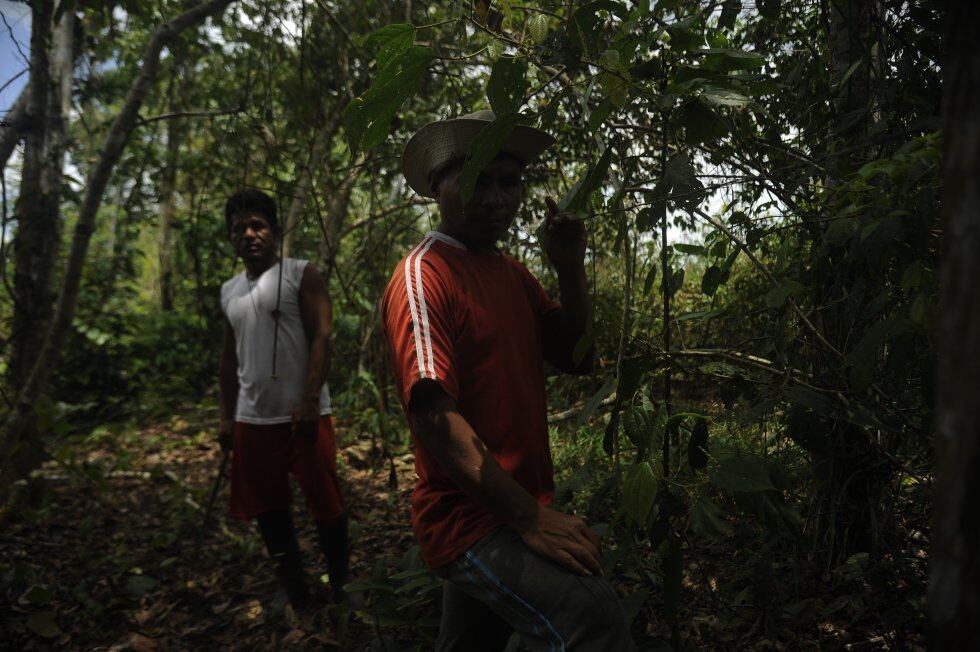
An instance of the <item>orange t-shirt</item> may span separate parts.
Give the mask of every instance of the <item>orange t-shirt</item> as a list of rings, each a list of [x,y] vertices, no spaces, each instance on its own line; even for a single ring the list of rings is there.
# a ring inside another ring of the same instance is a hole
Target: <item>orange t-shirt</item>
[[[562,307],[549,299],[535,277],[522,265],[504,254],[468,251],[463,244],[439,232],[430,232],[397,267],[382,297],[381,311],[402,404],[412,426],[408,405],[413,385],[423,379],[433,379],[456,401],[458,409],[503,469],[542,504],[548,505],[554,496],[553,467],[549,448],[543,363],[548,345],[558,339]],[[415,437],[417,482],[412,497],[412,523],[424,560],[433,568],[452,561],[501,523],[455,485]]]

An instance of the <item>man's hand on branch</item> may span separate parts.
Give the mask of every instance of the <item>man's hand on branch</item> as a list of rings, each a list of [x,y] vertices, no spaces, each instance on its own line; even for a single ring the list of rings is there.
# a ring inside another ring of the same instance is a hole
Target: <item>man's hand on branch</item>
[[[579,269],[583,266],[587,242],[587,233],[583,221],[570,212],[562,211],[552,197],[548,196],[546,202],[548,211],[544,223],[538,233],[544,250],[551,262],[559,273],[569,270]]]
[[[530,525],[521,534],[523,541],[535,552],[559,563],[576,573],[587,576],[602,574],[602,566],[599,537],[591,531],[582,519],[541,506]]]

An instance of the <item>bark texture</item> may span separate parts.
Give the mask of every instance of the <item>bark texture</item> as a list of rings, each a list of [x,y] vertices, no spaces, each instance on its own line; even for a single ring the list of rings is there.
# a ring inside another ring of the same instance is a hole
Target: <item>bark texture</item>
[[[22,181],[15,213],[17,228],[14,241],[14,306],[8,379],[11,386],[18,387],[25,381],[43,342],[43,334],[52,316],[55,299],[52,272],[60,241],[62,220],[60,212],[61,192],[66,145],[67,113],[70,97],[73,60],[72,49],[74,14],[65,11],[56,27],[52,25],[54,1],[35,3],[32,24],[31,51],[31,75],[28,87],[28,112],[24,119],[26,132]]]
[[[980,648],[980,522],[976,510],[980,499],[980,400],[980,295],[980,177],[980,57],[975,38],[980,28],[980,7],[975,2],[947,2],[946,56],[943,118],[944,232],[944,257],[942,265],[937,390],[937,462],[932,559],[929,597],[933,650],[967,650]]]

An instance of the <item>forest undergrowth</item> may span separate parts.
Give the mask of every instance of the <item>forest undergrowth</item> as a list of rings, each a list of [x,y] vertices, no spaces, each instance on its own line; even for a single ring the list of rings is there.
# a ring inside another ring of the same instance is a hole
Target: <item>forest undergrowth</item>
[[[358,614],[327,605],[313,529],[297,491],[294,511],[317,605],[309,610],[271,617],[268,606],[275,589],[273,574],[255,530],[226,516],[228,484],[223,482],[210,523],[202,529],[203,511],[221,460],[212,431],[213,409],[197,407],[151,423],[106,425],[76,436],[21,490],[19,510],[5,510],[0,545],[0,596],[9,606],[0,627],[6,650],[68,649],[77,650],[287,649],[431,650],[439,615],[439,583],[419,562],[408,522],[409,495],[415,478],[411,450],[393,450],[386,460],[378,446],[339,419],[340,475],[353,520],[353,574],[368,603]],[[830,570],[806,561],[804,549],[793,555],[751,518],[729,518],[730,534],[711,541],[686,538],[679,602],[679,649],[819,649],[886,650],[924,649],[923,607],[927,557],[924,548],[928,524],[924,499],[903,494],[884,533],[883,548],[892,551],[873,560],[861,554]],[[670,630],[662,619],[664,596],[653,568],[616,555],[614,534],[605,538],[607,568],[629,612],[640,649],[669,649]],[[587,447],[569,435],[555,443],[556,466],[560,469],[559,498],[586,505],[602,488],[566,489]]]

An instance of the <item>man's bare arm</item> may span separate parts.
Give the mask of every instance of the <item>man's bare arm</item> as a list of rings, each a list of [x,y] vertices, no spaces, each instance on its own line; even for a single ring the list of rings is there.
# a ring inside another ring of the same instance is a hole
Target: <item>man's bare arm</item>
[[[581,519],[544,507],[501,467],[458,410],[454,401],[435,381],[420,381],[413,390],[410,406],[416,434],[420,442],[457,486],[501,521],[521,535],[527,545],[539,554],[552,559],[583,575],[601,574],[601,558],[598,538]]]
[[[329,369],[332,347],[332,309],[328,289],[324,280],[315,266],[309,263],[304,271],[299,290],[299,301],[301,317],[310,348],[307,371],[300,403],[294,412],[294,422],[299,423],[315,422],[319,416],[319,402],[321,391]]]
[[[591,370],[594,352],[591,346],[580,361],[574,361],[574,350],[582,338],[588,332],[592,318],[592,306],[585,270],[584,257],[587,245],[587,233],[583,222],[572,214],[561,210],[551,197],[546,197],[548,214],[540,235],[543,246],[557,273],[562,309],[559,339],[563,350],[560,357],[567,361],[565,365],[567,371],[585,373]]]

